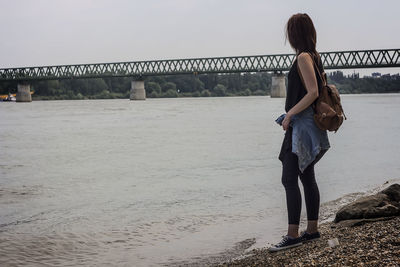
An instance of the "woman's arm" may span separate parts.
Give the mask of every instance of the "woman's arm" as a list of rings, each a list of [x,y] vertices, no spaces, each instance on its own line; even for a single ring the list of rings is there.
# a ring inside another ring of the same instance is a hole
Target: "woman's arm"
[[[305,109],[313,103],[318,97],[318,86],[314,68],[314,64],[311,56],[307,53],[301,53],[298,57],[298,63],[300,74],[303,78],[303,79],[307,93],[297,104],[288,111],[285,118],[282,123],[282,126],[285,131],[288,129],[291,117],[294,115],[299,113]]]

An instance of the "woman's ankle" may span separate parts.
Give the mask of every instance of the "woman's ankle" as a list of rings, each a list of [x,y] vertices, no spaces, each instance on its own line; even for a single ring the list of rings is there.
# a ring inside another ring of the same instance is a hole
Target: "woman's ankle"
[[[292,238],[295,238],[299,237],[298,231],[299,229],[299,225],[289,224],[287,235]]]
[[[318,220],[308,220],[307,225],[306,232],[310,234],[312,234],[318,232]]]

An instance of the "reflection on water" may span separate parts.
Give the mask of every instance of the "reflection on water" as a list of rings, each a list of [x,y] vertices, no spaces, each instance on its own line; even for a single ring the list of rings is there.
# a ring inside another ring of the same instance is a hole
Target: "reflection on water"
[[[145,101],[109,100],[83,101],[61,101],[22,103],[1,103],[0,151],[0,265],[10,266],[44,264],[51,266],[80,265],[130,265],[140,266],[214,262],[238,254],[251,246],[263,246],[269,241],[279,238],[283,232],[286,218],[283,188],[280,182],[280,163],[277,157],[284,132],[274,123],[274,119],[282,113],[284,100],[265,97],[233,97],[226,98],[149,99]],[[331,201],[348,193],[368,190],[390,179],[400,177],[398,134],[400,130],[400,120],[390,115],[400,112],[400,95],[343,96],[344,109],[349,118],[337,134],[330,134],[332,148],[321,161],[316,170],[323,202]],[[333,210],[337,202],[333,202],[326,210]]]

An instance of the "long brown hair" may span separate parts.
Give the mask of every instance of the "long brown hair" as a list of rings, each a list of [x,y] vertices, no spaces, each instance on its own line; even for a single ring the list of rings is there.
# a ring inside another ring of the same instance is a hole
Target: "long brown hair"
[[[291,16],[287,23],[286,28],[286,38],[289,42],[291,46],[296,52],[297,55],[303,52],[310,52],[314,54],[314,55],[318,55],[316,48],[316,44],[317,40],[315,27],[310,17],[306,14],[299,13]]]

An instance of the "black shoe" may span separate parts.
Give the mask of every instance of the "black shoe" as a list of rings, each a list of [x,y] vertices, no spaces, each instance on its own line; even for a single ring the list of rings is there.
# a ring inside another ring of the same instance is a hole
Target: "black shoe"
[[[318,231],[314,233],[311,234],[305,231],[300,235],[299,240],[300,238],[302,242],[307,242],[321,238],[320,237],[320,233]]]
[[[302,242],[300,238],[293,238],[288,236],[284,236],[282,240],[277,244],[273,246],[268,249],[269,252],[274,252],[290,248],[302,245]]]

